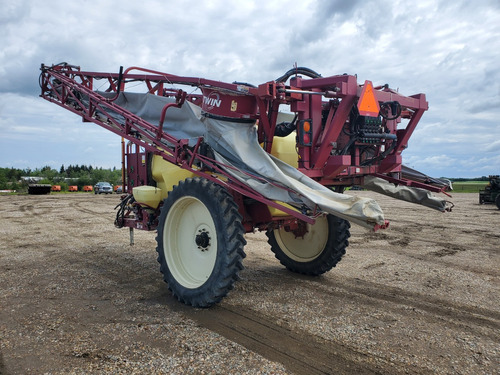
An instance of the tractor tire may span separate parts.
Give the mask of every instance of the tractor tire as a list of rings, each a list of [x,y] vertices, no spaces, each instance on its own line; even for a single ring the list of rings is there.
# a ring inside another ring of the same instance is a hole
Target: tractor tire
[[[243,268],[242,261],[245,256],[244,249],[246,242],[244,238],[244,229],[241,222],[242,218],[238,211],[238,207],[226,189],[206,179],[200,178],[189,178],[176,185],[164,201],[159,220],[157,239],[158,260],[163,277],[173,295],[181,302],[196,307],[208,307],[221,301],[233,287],[234,282],[240,279],[238,274]]]
[[[500,209],[500,193],[498,194],[497,195],[495,201],[495,203],[498,209]]]
[[[307,225],[308,232],[302,237],[296,237],[294,233],[285,231],[283,228],[267,231],[268,242],[277,259],[290,271],[302,274],[316,276],[324,273],[335,267],[345,253],[348,243],[350,223],[347,221],[331,215],[319,217],[314,225]]]

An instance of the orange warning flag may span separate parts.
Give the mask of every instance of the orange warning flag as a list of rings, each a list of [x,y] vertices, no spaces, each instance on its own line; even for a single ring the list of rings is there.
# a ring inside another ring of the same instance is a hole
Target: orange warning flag
[[[379,115],[380,109],[378,101],[376,99],[372,83],[371,81],[366,80],[365,82],[357,105],[360,115],[365,116],[377,117]]]

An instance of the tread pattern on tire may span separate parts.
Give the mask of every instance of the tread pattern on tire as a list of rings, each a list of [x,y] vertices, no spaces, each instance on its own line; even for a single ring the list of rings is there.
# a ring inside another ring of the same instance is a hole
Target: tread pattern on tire
[[[283,252],[275,237],[273,230],[268,230],[266,234],[268,241],[275,256],[280,262],[284,266],[289,270],[296,273],[313,276],[320,275],[332,269],[341,259],[346,252],[348,244],[350,223],[345,220],[328,214],[328,226],[329,230],[327,243],[324,249],[320,255],[311,261],[307,262],[299,262],[292,259]]]
[[[178,183],[165,199],[159,221],[158,232],[156,239],[157,243],[158,261],[160,265],[160,270],[169,289],[180,302],[196,307],[209,307],[221,301],[234,286],[235,282],[239,280],[239,272],[244,269],[242,261],[245,257],[244,248],[246,241],[244,237],[245,232],[241,222],[242,218],[238,211],[238,207],[229,192],[223,187],[203,178],[189,178]],[[164,225],[169,209],[176,200],[187,195],[192,196],[203,202],[211,213],[217,230],[218,254],[211,276],[203,285],[194,289],[188,289],[178,283],[169,270],[163,251],[163,237]]]

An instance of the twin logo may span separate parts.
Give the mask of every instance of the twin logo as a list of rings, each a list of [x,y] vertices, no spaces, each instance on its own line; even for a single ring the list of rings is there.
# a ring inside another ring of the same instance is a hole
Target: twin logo
[[[211,111],[215,108],[220,108],[222,103],[222,100],[218,92],[212,91],[208,96],[204,96],[203,99],[203,103],[205,107],[204,109],[207,111]],[[231,102],[230,111],[232,112],[236,112],[238,107],[238,101],[236,100],[232,100]]]
[[[220,98],[219,93],[215,92],[213,92],[207,97],[203,96],[203,101],[205,105],[207,110],[210,110],[214,108],[215,107],[219,108],[221,104],[222,100]]]

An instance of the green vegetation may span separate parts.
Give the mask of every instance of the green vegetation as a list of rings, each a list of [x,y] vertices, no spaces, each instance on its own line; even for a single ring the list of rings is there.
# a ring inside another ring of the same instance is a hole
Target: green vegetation
[[[476,181],[472,180],[470,181],[465,181],[453,182],[453,192],[460,193],[477,193],[481,190],[483,190],[488,183],[488,181]]]
[[[485,187],[489,182],[489,176],[481,176],[483,177],[471,178],[449,178],[453,185],[453,192],[460,193],[477,193],[485,188]]]
[[[77,185],[79,191],[83,191],[83,186],[88,185],[94,185],[100,181],[105,181],[109,182],[113,185],[121,185],[121,170],[115,168],[111,169],[95,168],[91,166],[79,165],[74,166],[70,165],[66,169],[63,164],[58,171],[48,166],[38,169],[32,170],[30,169],[0,168],[0,190],[15,190],[19,192],[27,191],[28,182],[23,178],[28,177],[37,177],[42,179],[36,182],[42,184],[61,185],[61,191],[67,191],[69,185]]]

